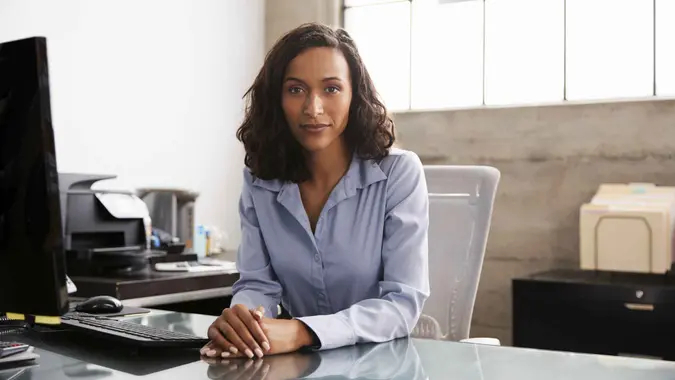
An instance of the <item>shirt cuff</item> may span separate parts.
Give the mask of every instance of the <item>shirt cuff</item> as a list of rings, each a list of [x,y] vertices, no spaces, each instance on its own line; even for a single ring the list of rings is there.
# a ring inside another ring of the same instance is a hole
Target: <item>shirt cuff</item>
[[[278,313],[278,303],[269,297],[252,291],[243,290],[233,295],[231,302],[231,305],[242,304],[246,306],[247,308],[255,310],[258,306],[264,306],[264,316],[270,318],[276,318]]]
[[[318,350],[327,350],[340,347],[352,345],[356,343],[356,338],[353,329],[344,316],[337,314],[331,315],[321,315],[295,318],[301,321],[310,328],[319,339],[319,345]]]

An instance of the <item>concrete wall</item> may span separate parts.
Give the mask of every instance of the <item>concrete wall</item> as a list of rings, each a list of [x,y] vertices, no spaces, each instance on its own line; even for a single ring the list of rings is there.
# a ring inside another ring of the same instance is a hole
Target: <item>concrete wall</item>
[[[328,25],[335,26],[341,25],[341,18],[342,10],[341,1],[337,0],[266,0],[265,25],[265,47],[267,52],[273,46],[277,39],[290,30],[304,23],[311,22],[320,22]]]
[[[557,105],[536,107],[487,108],[447,111],[408,112],[394,114],[400,146],[417,152],[426,164],[485,164],[497,167],[502,173],[484,267],[475,307],[471,336],[497,336],[506,345],[511,344],[511,278],[553,268],[578,267],[578,211],[581,204],[589,199],[600,183],[641,181],[675,185],[675,100],[647,100],[631,102]],[[266,0],[266,46],[270,47],[282,33],[306,21],[334,22],[335,18],[325,19],[321,9],[333,1]]]
[[[601,182],[650,182],[675,185],[675,100],[655,100],[628,102],[506,108],[490,108],[450,111],[398,113],[394,115],[401,147],[417,152],[426,164],[486,164],[498,168],[502,175],[493,215],[493,221],[474,313],[471,336],[498,336],[506,345],[511,343],[511,281],[513,277],[553,268],[578,267],[578,207],[590,198]]]

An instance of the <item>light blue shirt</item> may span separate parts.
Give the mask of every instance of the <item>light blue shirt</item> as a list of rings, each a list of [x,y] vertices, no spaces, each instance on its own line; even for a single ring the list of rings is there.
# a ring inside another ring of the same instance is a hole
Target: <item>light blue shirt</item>
[[[243,238],[236,259],[241,278],[234,284],[232,304],[243,304],[252,309],[262,305],[268,317],[276,318],[277,306],[280,302],[291,316],[302,321],[314,331],[321,343],[321,350],[367,342],[383,342],[409,335],[416,324],[429,293],[428,264],[428,196],[422,163],[415,153],[393,148],[389,155],[378,163],[354,157],[347,172],[332,191],[318,219],[314,234],[303,205],[297,184],[275,180],[255,179],[248,170],[244,170],[244,184],[239,206]]]

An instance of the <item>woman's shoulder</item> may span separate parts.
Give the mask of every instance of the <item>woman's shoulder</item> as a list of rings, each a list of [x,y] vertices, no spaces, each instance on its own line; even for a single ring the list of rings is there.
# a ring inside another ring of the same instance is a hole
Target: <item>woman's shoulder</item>
[[[260,187],[264,189],[276,192],[280,190],[283,185],[282,181],[278,180],[264,180],[259,178],[254,175],[250,168],[244,166],[243,173],[243,180],[244,188],[249,189],[253,187]]]
[[[411,176],[418,177],[423,174],[423,165],[420,158],[415,152],[398,148],[391,148],[389,153],[379,164],[381,169],[389,179]]]

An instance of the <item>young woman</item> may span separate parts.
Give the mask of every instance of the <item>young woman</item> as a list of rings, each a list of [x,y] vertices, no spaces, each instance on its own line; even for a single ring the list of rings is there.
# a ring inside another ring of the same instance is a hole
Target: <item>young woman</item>
[[[258,356],[295,351],[302,348],[327,349],[364,342],[382,342],[409,335],[416,323],[429,293],[427,250],[428,222],[428,196],[422,163],[414,153],[392,148],[395,139],[393,123],[380,100],[354,43],[347,32],[316,24],[306,24],[288,33],[270,51],[261,70],[247,94],[249,98],[245,119],[237,134],[246,151],[243,189],[239,205],[242,235],[237,261],[240,278],[233,287],[231,307],[224,310],[207,331],[211,342],[200,352],[211,357]],[[277,319],[279,303],[287,310],[292,319]]]

